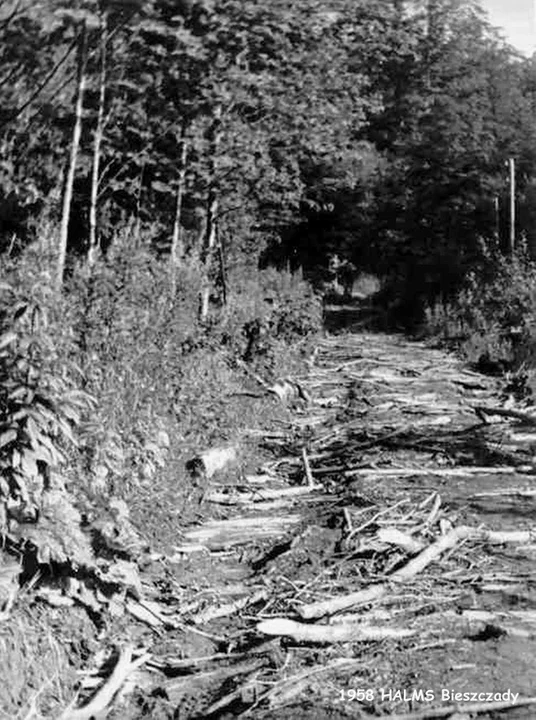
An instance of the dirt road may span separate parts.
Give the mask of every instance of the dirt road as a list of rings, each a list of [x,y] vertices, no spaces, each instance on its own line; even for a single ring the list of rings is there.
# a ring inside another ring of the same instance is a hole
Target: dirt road
[[[185,532],[170,565],[182,589],[178,611],[185,624],[168,635],[160,668],[175,676],[160,683],[162,702],[179,709],[174,717],[303,717],[492,718],[504,710],[509,718],[534,717],[536,638],[536,522],[536,484],[532,450],[536,437],[536,420],[531,423],[530,408],[516,406],[525,420],[508,417],[513,400],[502,396],[495,381],[465,369],[454,356],[400,336],[364,333],[329,336],[320,342],[303,377],[293,379],[308,400],[297,399],[290,424],[267,428],[263,444],[272,455],[256,473],[210,480],[202,505],[212,519]]]

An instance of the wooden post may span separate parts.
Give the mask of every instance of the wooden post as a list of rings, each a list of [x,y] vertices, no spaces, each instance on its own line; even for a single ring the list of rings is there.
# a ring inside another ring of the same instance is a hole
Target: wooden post
[[[510,251],[513,255],[515,251],[515,231],[516,213],[515,202],[516,198],[515,175],[515,160],[512,158],[509,159],[510,183]]]

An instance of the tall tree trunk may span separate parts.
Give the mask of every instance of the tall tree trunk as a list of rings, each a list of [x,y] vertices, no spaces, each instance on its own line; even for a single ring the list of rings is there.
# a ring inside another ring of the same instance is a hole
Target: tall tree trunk
[[[186,137],[186,131],[184,127],[181,134],[182,145],[176,197],[176,204],[170,256],[170,267],[172,295],[175,296],[176,284],[176,269],[178,262],[184,257],[184,250],[182,242],[182,229],[181,225],[183,200],[185,188],[186,171],[186,167],[188,147]]]
[[[205,321],[208,316],[210,296],[212,285],[210,277],[213,261],[214,250],[217,245],[217,218],[219,206],[219,201],[216,193],[211,191],[209,195],[208,210],[206,219],[205,234],[205,245],[203,253],[205,270],[207,276],[205,282],[201,295],[201,302],[200,317],[201,321]]]
[[[136,200],[136,214],[133,232],[134,238],[134,246],[135,250],[138,250],[141,244],[141,217],[142,197],[145,168],[145,160],[144,160],[140,170]]]
[[[77,88],[76,92],[75,117],[68,169],[65,183],[60,231],[58,255],[56,273],[56,289],[59,293],[62,288],[65,269],[69,223],[76,167],[82,129],[83,113],[83,105],[86,81],[87,37],[87,28],[84,21],[80,29],[78,57]]]
[[[218,167],[218,161],[221,139],[221,122],[222,110],[221,105],[217,105],[214,111],[214,115],[209,137],[210,175],[210,184],[207,199],[207,207],[202,252],[202,258],[204,263],[206,278],[201,292],[200,313],[200,319],[203,323],[208,318],[210,296],[212,285],[210,276],[214,259],[214,251],[217,246],[217,227],[219,208],[219,191],[217,175]]]
[[[106,84],[107,64],[106,49],[108,36],[107,29],[107,17],[104,10],[101,16],[100,41],[100,63],[99,90],[99,99],[97,119],[94,137],[90,203],[89,216],[89,236],[88,267],[93,268],[100,250],[97,221],[97,208],[99,184],[100,158],[105,122],[104,116],[106,93]]]
[[[218,238],[217,244],[218,248],[219,267],[220,277],[222,292],[222,302],[225,307],[227,304],[228,293],[227,276],[227,271],[225,262],[225,258],[223,245],[221,237],[219,230],[217,234]]]

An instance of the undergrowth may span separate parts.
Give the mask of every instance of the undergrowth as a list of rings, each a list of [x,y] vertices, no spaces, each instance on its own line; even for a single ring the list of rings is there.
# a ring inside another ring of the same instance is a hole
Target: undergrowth
[[[515,384],[521,381],[528,391],[536,388],[536,263],[521,249],[513,257],[506,257],[496,252],[489,252],[488,262],[480,269],[469,274],[463,287],[456,297],[444,304],[437,303],[427,313],[426,325],[428,332],[460,351],[464,358],[478,370],[499,375],[508,375]]]
[[[270,419],[283,417],[286,411],[254,378],[262,376],[267,383],[294,371],[301,363],[311,337],[321,329],[321,304],[302,277],[288,272],[258,271],[254,265],[228,269],[226,306],[213,302],[211,315],[204,324],[198,320],[199,290],[203,281],[203,269],[194,257],[184,260],[171,277],[169,263],[152,254],[149,242],[133,248],[127,232],[119,233],[106,258],[100,259],[91,271],[83,264],[71,266],[62,296],[53,291],[54,260],[49,237],[29,247],[14,260],[4,256],[0,276],[0,541],[12,543],[16,528],[38,542],[39,500],[48,489],[67,493],[68,512],[53,518],[54,529],[64,516],[74,523],[107,513],[114,503],[125,500],[137,531],[150,547],[171,553],[180,528],[207,510],[201,506],[204,491],[186,471],[186,462],[204,450],[220,445],[240,444],[240,465],[234,473],[259,464],[258,440]],[[65,627],[58,611],[27,602],[21,610],[19,600],[8,622],[0,626],[0,676],[5,680],[0,696],[0,715],[8,717],[54,717],[73,697],[77,670],[92,652],[90,648],[65,646],[86,632]],[[77,536],[58,526],[58,541],[48,545],[49,556],[55,558],[64,545],[66,559],[72,550],[71,537],[81,542],[84,532],[81,525]],[[0,614],[8,607],[0,595]],[[48,562],[45,556],[37,553],[37,562]],[[73,618],[72,607],[64,615]]]
[[[26,599],[19,602],[17,615],[0,624],[0,676],[2,680],[0,687],[0,717],[16,720],[33,717],[59,717],[61,711],[73,700],[79,680],[77,673],[96,648],[95,631],[82,609],[58,610],[34,605]]]
[[[62,464],[62,471],[74,496],[102,501],[114,495],[126,500],[144,532],[158,543],[175,532],[179,522],[187,520],[192,488],[184,469],[187,458],[214,445],[242,442],[250,430],[260,428],[274,410],[274,403],[252,379],[256,374],[271,382],[298,369],[311,337],[321,329],[322,305],[303,278],[290,272],[260,271],[254,266],[229,268],[227,302],[222,308],[214,305],[207,323],[198,321],[199,292],[204,272],[195,258],[184,260],[171,279],[169,263],[153,255],[148,244],[133,248],[128,233],[119,233],[106,258],[100,260],[90,273],[85,265],[74,266],[61,299],[51,291],[52,265],[43,248],[36,243],[13,263],[6,262],[0,279],[18,288],[11,305],[5,300],[4,317],[18,313],[23,297],[28,308],[39,301],[39,346],[32,336],[18,344],[8,337],[4,349],[4,364],[15,382],[39,348],[39,378],[49,393],[52,413],[41,433],[52,449],[51,467]],[[27,424],[4,438],[3,458],[14,452],[16,460],[31,452]],[[76,444],[55,441],[58,430],[75,440]],[[29,387],[34,406],[42,397]],[[3,415],[12,410],[4,402]]]

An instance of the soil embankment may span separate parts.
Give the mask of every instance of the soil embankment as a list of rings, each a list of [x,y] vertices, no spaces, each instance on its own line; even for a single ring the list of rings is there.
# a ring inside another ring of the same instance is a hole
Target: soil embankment
[[[536,552],[534,440],[536,425],[530,411],[501,398],[495,381],[465,369],[453,355],[395,335],[358,333],[328,336],[320,341],[302,377],[293,378],[281,397],[294,408],[287,420],[272,424],[259,443],[266,455],[254,474],[234,471],[206,478],[200,505],[201,522],[184,530],[171,552],[158,558],[159,572],[144,576],[143,598],[129,607],[138,620],[137,643],[149,651],[134,677],[138,691],[111,713],[115,717],[201,718],[238,717],[332,718],[353,717],[491,717],[507,708],[509,718],[534,717],[536,630],[534,557]]]

